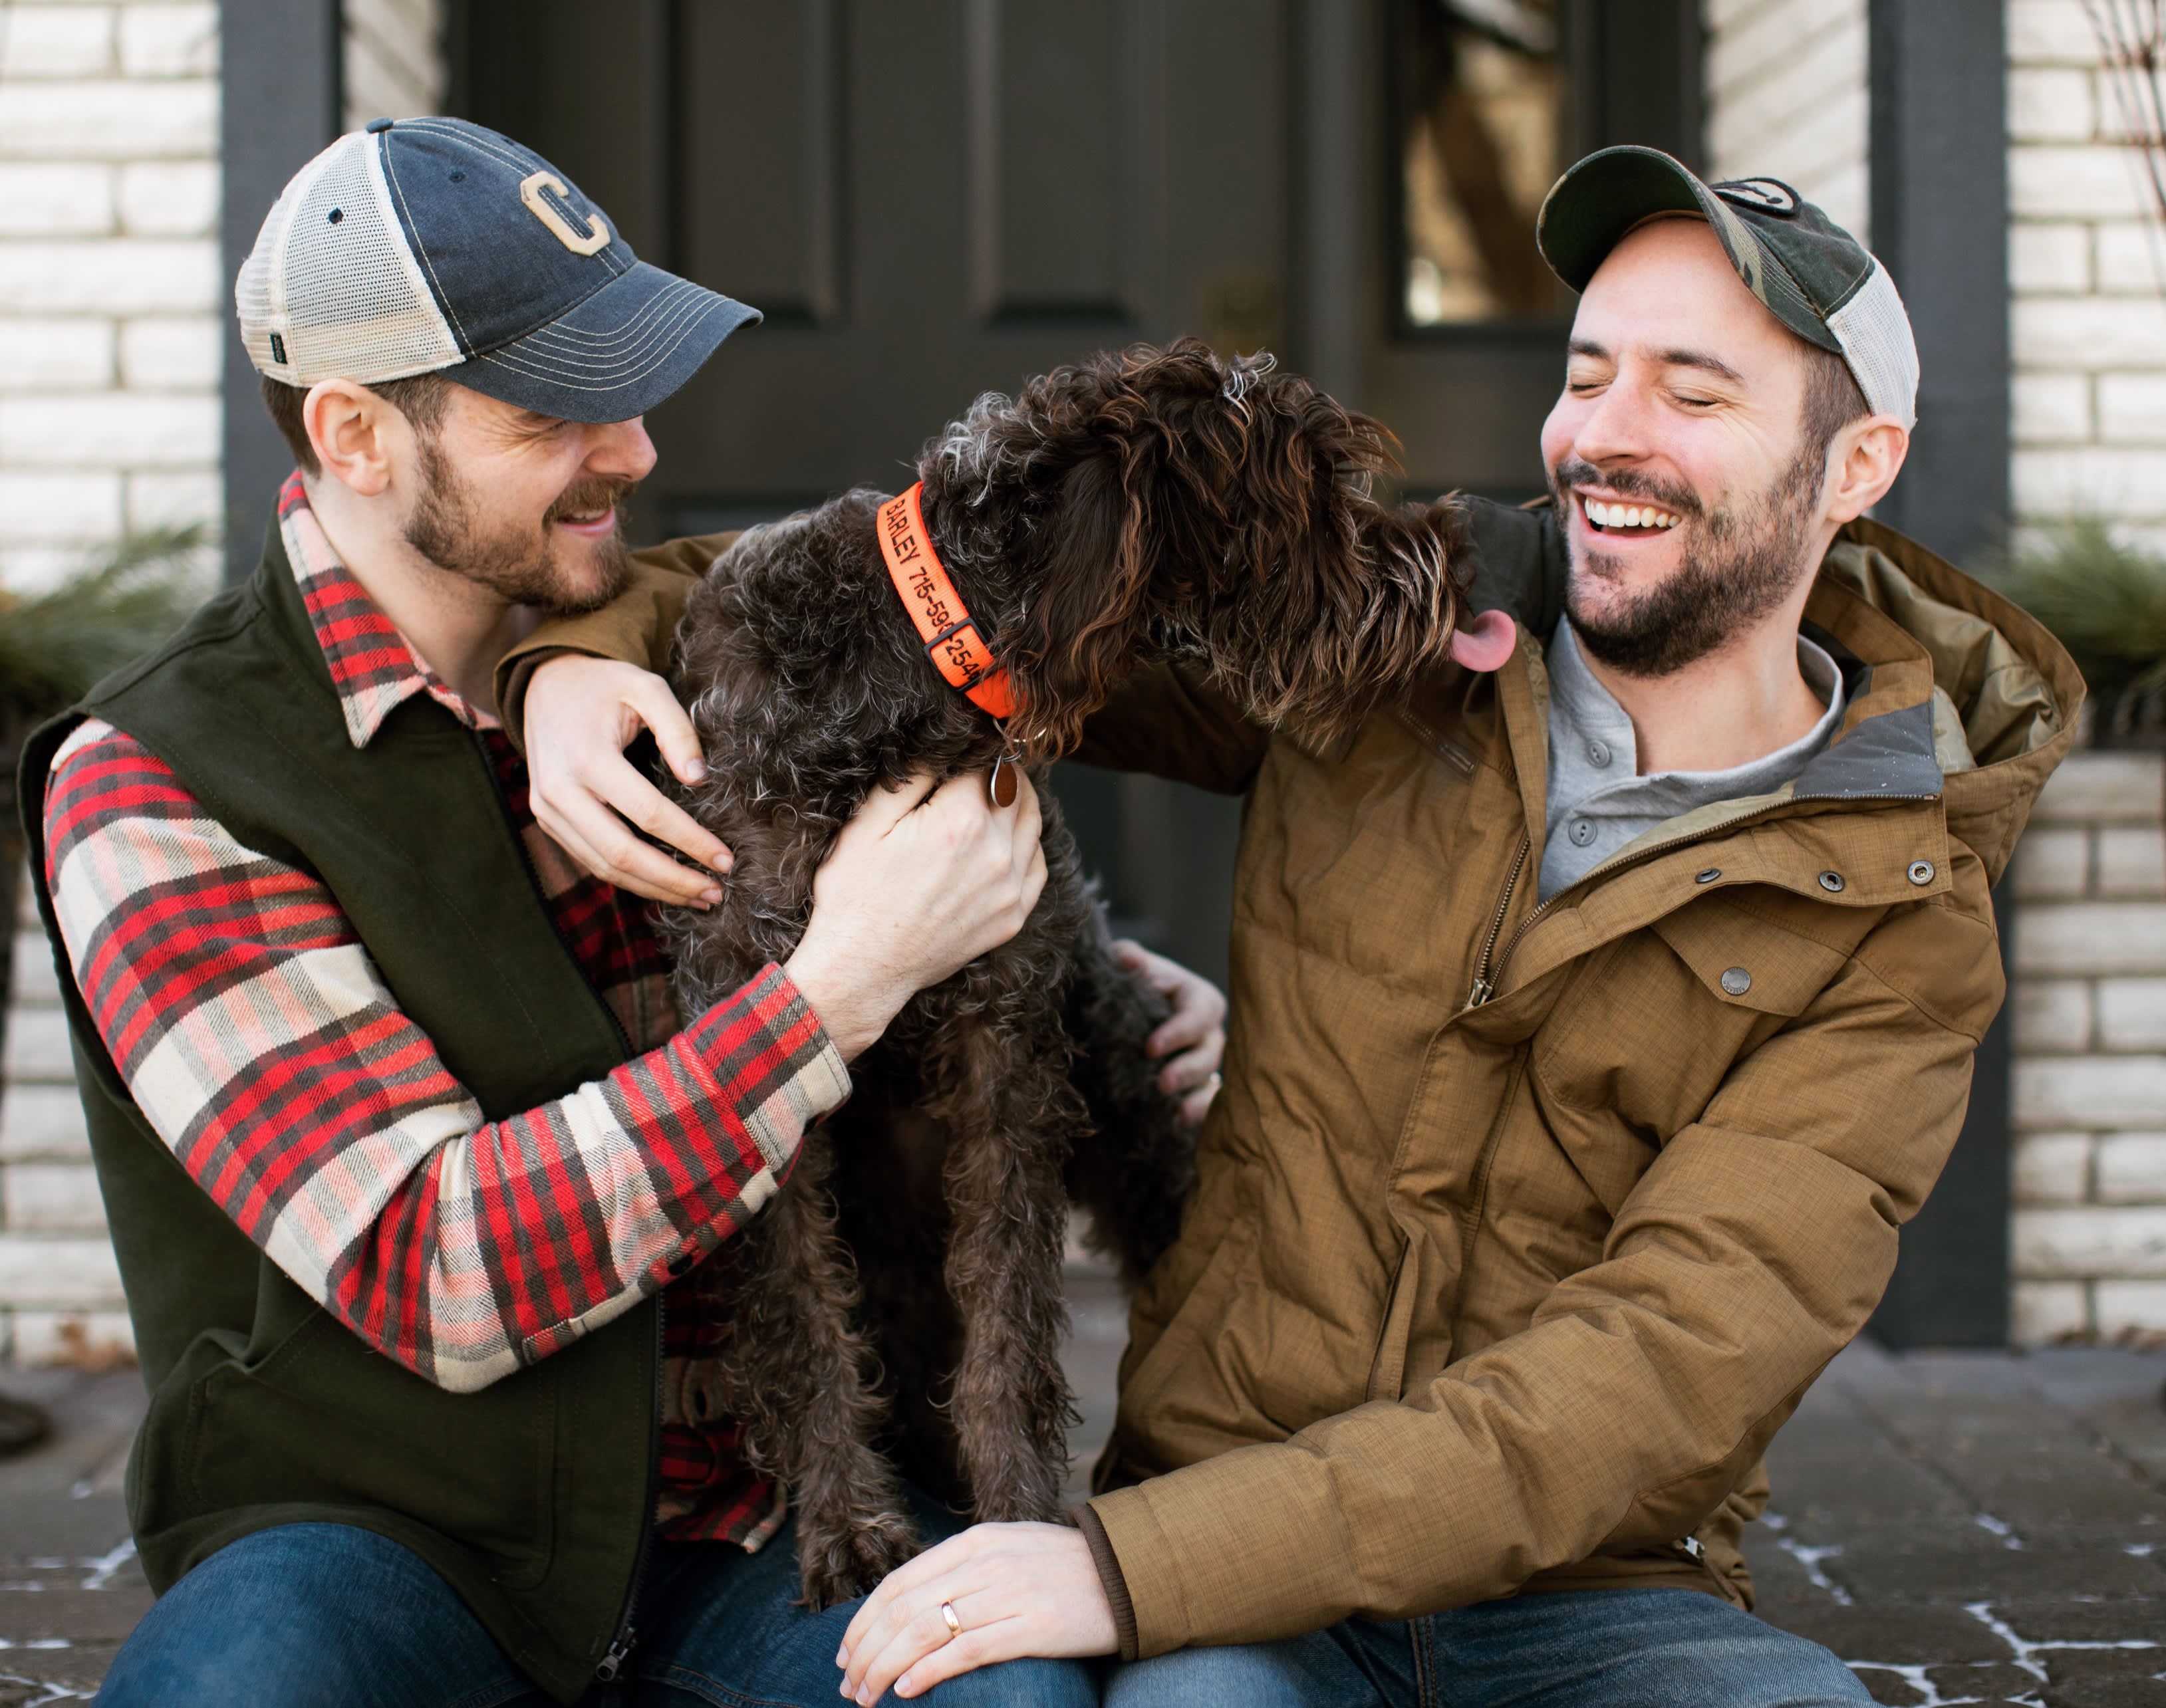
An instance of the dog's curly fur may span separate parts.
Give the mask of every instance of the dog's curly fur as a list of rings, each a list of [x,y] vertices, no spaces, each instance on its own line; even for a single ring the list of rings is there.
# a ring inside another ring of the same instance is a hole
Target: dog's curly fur
[[[708,777],[682,798],[737,855],[722,906],[668,918],[685,1012],[695,1012],[797,944],[809,915],[814,872],[868,792],[923,770],[945,777],[988,767],[1006,746],[1042,772],[1138,660],[1170,654],[1190,661],[1257,719],[1332,741],[1445,656],[1461,604],[1451,567],[1456,511],[1388,512],[1371,498],[1370,480],[1392,466],[1387,433],[1262,358],[1225,361],[1191,339],[1103,355],[1029,382],[1014,400],[989,394],[927,447],[919,464],[927,525],[959,591],[1011,674],[1019,708],[1006,731],[940,679],[889,581],[874,530],[880,494],[861,489],[744,536],[713,566],[679,627],[677,677],[705,744]],[[1082,1204],[1131,1282],[1172,1241],[1191,1151],[1142,1052],[1163,1008],[1116,964],[1054,800],[1041,789],[1049,883],[1020,935],[913,1000],[855,1068],[853,1101],[806,1145],[795,1175],[771,1206],[721,1252],[738,1289],[716,1400],[746,1423],[749,1451],[792,1490],[804,1595],[816,1606],[863,1592],[917,1547],[896,1467],[985,1520],[1055,1516],[1071,1403],[1057,1354],[1065,1319],[1060,1268],[1067,1205]]]

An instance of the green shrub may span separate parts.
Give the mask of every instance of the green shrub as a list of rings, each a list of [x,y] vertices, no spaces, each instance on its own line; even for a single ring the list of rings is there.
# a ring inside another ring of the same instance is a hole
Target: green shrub
[[[2155,745],[2166,741],[2166,557],[2116,541],[2105,521],[2095,517],[2078,517],[2047,530],[2038,544],[2011,551],[1986,569],[1986,578],[2037,617],[2066,646],[2084,674],[2095,704],[2095,735],[2102,746]]]
[[[32,725],[66,707],[105,674],[166,639],[187,616],[201,589],[190,564],[206,538],[201,526],[148,531],[124,537],[92,563],[47,592],[19,596],[0,592],[0,729],[19,738]]]

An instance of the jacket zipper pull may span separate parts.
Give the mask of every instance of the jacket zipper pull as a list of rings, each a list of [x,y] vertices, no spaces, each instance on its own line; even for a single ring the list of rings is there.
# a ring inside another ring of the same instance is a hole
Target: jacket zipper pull
[[[1467,1004],[1470,1008],[1481,1006],[1489,1000],[1493,993],[1494,986],[1493,980],[1487,976],[1477,975],[1473,983]]]
[[[594,1668],[594,1678],[605,1683],[612,1682],[617,1678],[631,1649],[637,1641],[637,1631],[628,1626],[611,1644]]]

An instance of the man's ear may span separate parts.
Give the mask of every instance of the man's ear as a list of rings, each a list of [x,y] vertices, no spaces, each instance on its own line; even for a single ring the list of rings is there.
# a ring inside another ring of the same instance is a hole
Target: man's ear
[[[319,382],[309,391],[302,403],[302,422],[324,472],[362,497],[372,498],[381,495],[392,482],[396,445],[412,432],[401,413],[367,387],[347,379],[334,378]]]
[[[1906,456],[1910,435],[1896,417],[1884,414],[1868,416],[1841,430],[1830,446],[1828,483],[1822,520],[1841,525],[1862,514],[1885,496],[1899,472]]]

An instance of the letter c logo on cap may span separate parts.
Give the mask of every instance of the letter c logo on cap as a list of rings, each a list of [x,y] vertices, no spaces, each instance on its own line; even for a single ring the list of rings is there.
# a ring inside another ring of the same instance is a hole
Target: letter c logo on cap
[[[605,219],[598,212],[588,218],[588,230],[583,234],[572,226],[562,206],[569,192],[563,182],[547,171],[537,171],[522,180],[519,187],[521,201],[568,250],[580,256],[592,256],[609,245],[612,236]]]

